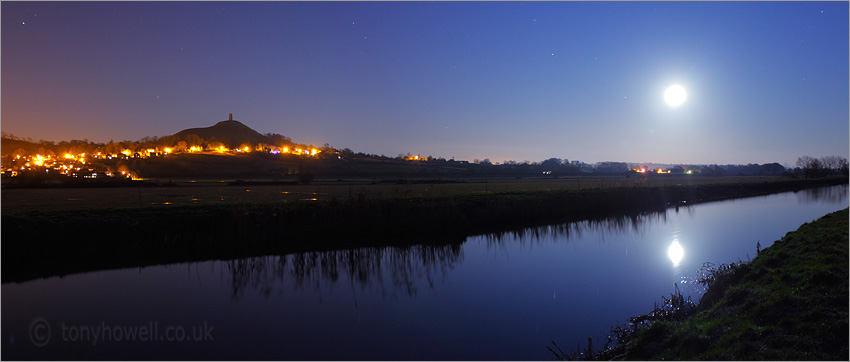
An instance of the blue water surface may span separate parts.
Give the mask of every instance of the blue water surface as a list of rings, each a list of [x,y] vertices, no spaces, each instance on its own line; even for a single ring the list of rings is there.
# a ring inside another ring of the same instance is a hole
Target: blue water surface
[[[556,225],[501,234],[472,236],[461,244],[374,248],[306,253],[102,271],[2,285],[2,359],[251,359],[314,360],[550,360],[554,357],[544,347],[554,340],[566,351],[586,346],[588,337],[593,337],[596,349],[606,343],[608,328],[649,310],[677,287],[696,301],[703,290],[693,282],[704,262],[727,263],[755,258],[757,241],[763,249],[800,225],[848,206],[848,185],[701,204],[638,216]]]

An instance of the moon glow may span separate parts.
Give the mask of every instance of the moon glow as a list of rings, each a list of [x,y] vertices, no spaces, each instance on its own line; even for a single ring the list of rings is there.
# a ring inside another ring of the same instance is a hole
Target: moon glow
[[[671,107],[677,107],[684,103],[687,98],[687,92],[682,86],[678,85],[672,85],[668,87],[664,93],[664,99],[667,104]]]

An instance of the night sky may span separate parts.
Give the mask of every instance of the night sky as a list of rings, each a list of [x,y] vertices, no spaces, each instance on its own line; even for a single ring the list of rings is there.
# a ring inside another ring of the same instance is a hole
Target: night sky
[[[791,167],[798,156],[848,155],[850,133],[848,107],[848,2],[836,2],[540,3],[439,2],[433,3],[350,3],[102,2],[92,3],[2,2],[2,130],[23,137],[58,141],[76,139],[106,142],[169,135],[186,128],[211,126],[231,114],[256,131],[280,133],[298,142],[393,156],[408,152],[445,158],[538,161],[553,157],[589,162],[608,161],[684,163],[781,163]],[[687,101],[676,109],[664,103],[663,92],[674,83],[687,89]]]

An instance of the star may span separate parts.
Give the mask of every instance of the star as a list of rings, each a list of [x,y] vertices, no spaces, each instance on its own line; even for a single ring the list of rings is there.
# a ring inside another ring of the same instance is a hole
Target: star
[[[22,25],[26,25],[26,22],[24,21],[23,20]]]

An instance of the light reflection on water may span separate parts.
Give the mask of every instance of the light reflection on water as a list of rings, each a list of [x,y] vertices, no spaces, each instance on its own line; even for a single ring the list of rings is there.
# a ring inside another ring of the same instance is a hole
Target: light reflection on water
[[[684,251],[678,240],[674,239],[667,251],[668,256],[672,262],[674,267],[678,266],[684,256]]]
[[[196,359],[370,359],[551,360],[544,346],[554,339],[561,345],[585,344],[590,335],[596,347],[604,344],[607,328],[651,309],[654,302],[674,291],[674,285],[697,275],[704,262],[727,263],[754,257],[757,240],[763,249],[788,231],[832,211],[847,207],[847,186],[693,205],[654,213],[560,224],[471,237],[461,244],[425,245],[313,252],[97,272],[2,286],[2,358]],[[209,322],[215,329],[215,343],[178,344],[158,343],[106,343],[95,346],[54,340],[42,349],[29,343],[27,327],[39,315],[59,330],[60,323],[86,323],[141,324],[154,319],[164,324]],[[696,299],[701,291],[690,283],[680,286],[683,293]]]

